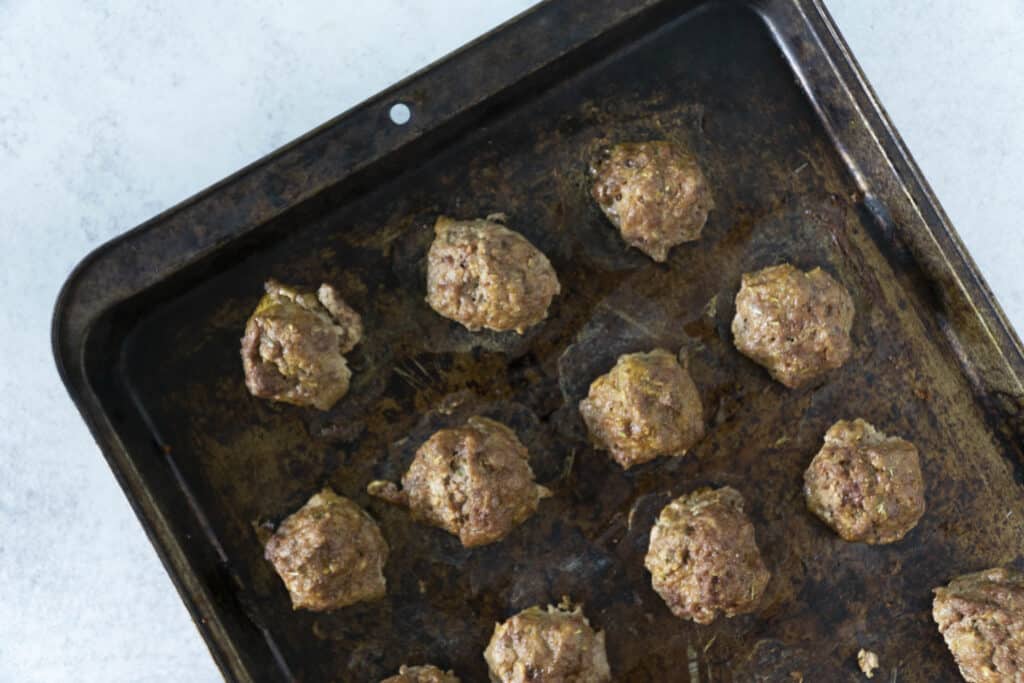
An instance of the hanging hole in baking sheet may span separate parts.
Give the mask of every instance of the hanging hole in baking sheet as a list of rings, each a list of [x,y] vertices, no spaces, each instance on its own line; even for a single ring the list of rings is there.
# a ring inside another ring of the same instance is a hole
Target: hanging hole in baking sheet
[[[390,120],[395,124],[400,126],[408,123],[411,118],[411,110],[409,106],[401,101],[392,105],[389,111]]]

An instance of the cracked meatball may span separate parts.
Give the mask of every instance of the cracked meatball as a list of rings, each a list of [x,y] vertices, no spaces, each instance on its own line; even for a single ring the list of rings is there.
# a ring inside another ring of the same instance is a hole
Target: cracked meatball
[[[265,546],[265,556],[273,565],[289,591],[294,609],[325,611],[383,597],[386,591],[386,582],[382,572],[390,550],[375,521],[353,501],[325,489],[310,498],[304,506],[284,520]]]
[[[385,679],[380,683],[460,683],[460,679],[451,672],[445,672],[435,666],[429,665],[408,667],[403,665],[397,675]]]
[[[664,263],[670,249],[680,243],[697,240],[714,205],[710,189],[703,173],[694,156],[667,141],[616,144],[591,170],[595,180],[591,194],[609,220],[619,229],[624,240],[630,245],[639,249],[656,261]]]
[[[963,678],[971,683],[1024,683],[1024,573],[1010,569],[995,568],[958,577],[947,586],[934,589],[933,617],[956,661]]]
[[[546,611],[536,606],[520,612],[503,623],[498,624],[484,654],[489,667],[491,681],[495,683],[605,683],[612,680],[606,653],[604,633],[594,631],[579,607],[572,610],[561,607],[548,606]]]
[[[850,332],[854,315],[853,301],[846,289],[818,267],[806,273],[787,263],[743,275],[741,288],[736,297],[736,315],[731,325],[736,347],[745,355],[766,368],[774,379],[790,388],[796,388],[844,364],[851,354]]]
[[[544,320],[553,297],[561,291],[557,276],[547,257],[521,235],[492,220],[457,221],[443,216],[436,221],[435,238],[428,253],[427,302],[440,315],[460,323],[472,332],[485,328],[500,332],[514,330],[521,334],[528,328]]]
[[[241,348],[246,385],[254,396],[301,406],[313,406],[321,410],[329,410],[348,391],[351,373],[344,355],[358,344],[364,332],[360,316],[343,301],[335,289],[329,285],[321,285],[317,293],[302,292],[270,279],[265,286],[266,293],[247,322]]]
[[[580,402],[579,409],[593,439],[600,447],[609,451],[616,462],[626,469],[636,464],[647,462],[661,455],[682,456],[704,436],[704,428],[702,404],[695,385],[688,373],[679,363],[675,355],[663,349],[657,349],[648,353],[633,353],[620,356],[612,370],[594,381],[590,387],[588,397]]]
[[[744,512],[743,496],[730,486],[717,489],[703,488],[674,500],[662,510],[652,530],[645,565],[652,576],[652,585],[675,616],[704,624],[710,623],[722,612],[728,617],[753,611],[770,578],[756,543],[754,528]]]
[[[887,436],[862,419],[851,421],[842,420],[833,425],[825,435],[823,447],[814,458],[804,475],[807,507],[847,541],[883,544],[898,541],[915,526],[925,511],[924,487],[917,449],[913,444],[901,438]]]
[[[551,495],[546,488],[535,483],[527,450],[511,429],[491,419],[473,416],[460,428],[439,430],[420,447],[403,479],[401,492],[392,482],[373,481],[368,488],[370,494],[409,508],[415,519],[441,528],[459,537],[464,547],[475,547],[498,541],[536,512],[541,498]]]

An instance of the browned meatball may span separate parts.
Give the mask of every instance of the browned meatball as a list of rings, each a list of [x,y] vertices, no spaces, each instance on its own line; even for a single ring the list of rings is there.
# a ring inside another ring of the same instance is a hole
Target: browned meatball
[[[697,240],[714,205],[710,189],[701,168],[693,156],[667,141],[616,144],[592,169],[595,179],[592,195],[611,222],[619,229],[624,240],[659,262],[665,262],[670,249],[680,243]]]
[[[241,352],[247,387],[254,396],[304,406],[313,406],[322,410],[330,409],[348,391],[351,372],[343,355],[355,347],[362,337],[363,330],[360,316],[344,302],[334,288],[324,283],[316,294],[299,291],[270,279],[265,286],[266,293],[248,321],[243,339]]]
[[[682,456],[704,436],[704,428],[702,404],[695,385],[688,373],[679,363],[675,355],[662,348],[648,353],[632,353],[621,356],[611,371],[595,380],[590,387],[588,397],[580,402],[579,409],[593,439],[600,447],[608,450],[616,462],[626,469],[636,464],[647,462],[661,455]]]
[[[925,511],[924,488],[917,449],[913,444],[901,438],[887,436],[862,419],[851,421],[840,420],[826,432],[823,446],[804,474],[807,507],[847,541],[883,544],[898,541],[915,526]]]
[[[846,289],[818,267],[806,274],[787,263],[743,275],[741,288],[736,297],[736,313],[732,326],[736,346],[741,352],[766,368],[775,379],[789,388],[796,388],[844,364],[851,354],[850,334],[854,313],[853,301]]]
[[[355,503],[326,488],[313,496],[304,506],[284,520],[266,544],[265,556],[274,566],[290,593],[293,607],[319,611],[333,610],[359,602],[384,597],[387,584],[382,572],[390,550],[375,521]]]
[[[722,612],[728,617],[753,611],[770,578],[756,543],[754,528],[745,514],[743,496],[730,486],[718,489],[703,488],[676,499],[664,508],[652,530],[645,565],[652,575],[652,585],[675,616],[704,624],[710,623]]]
[[[512,330],[522,333],[545,318],[551,301],[561,291],[557,276],[547,257],[521,235],[491,220],[457,221],[443,216],[438,218],[435,227],[435,238],[428,253],[427,302],[440,315],[460,323],[473,332],[485,328],[501,332]]]
[[[407,667],[403,665],[397,675],[385,679],[380,683],[460,683],[460,679],[451,672],[445,672],[438,668],[431,665]]]
[[[612,680],[606,653],[604,633],[594,631],[580,609],[571,610],[549,606],[546,611],[535,606],[521,612],[502,623],[498,624],[484,654],[490,670],[490,680],[495,683],[605,683]]]
[[[392,482],[371,482],[368,492],[396,504],[407,505],[416,519],[441,528],[459,537],[465,548],[497,542],[537,510],[540,499],[551,494],[546,488],[536,484],[528,459],[529,453],[511,429],[491,419],[473,416],[463,427],[439,430],[420,447],[402,481],[403,490],[399,492]]]
[[[933,617],[957,663],[964,679],[972,683],[1024,683],[1024,573],[1010,569],[997,568],[957,577],[948,586],[934,589]]]

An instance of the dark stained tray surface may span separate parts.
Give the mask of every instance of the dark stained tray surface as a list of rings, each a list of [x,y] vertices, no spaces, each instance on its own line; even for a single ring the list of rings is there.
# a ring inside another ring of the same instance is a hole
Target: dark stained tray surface
[[[790,0],[758,3],[588,2],[570,0],[545,4],[501,31],[95,254],[70,280],[55,319],[55,345],[64,376],[228,678],[376,681],[407,663],[433,662],[454,669],[467,681],[487,680],[481,653],[496,622],[525,607],[572,598],[607,636],[610,663],[618,681],[861,680],[854,661],[859,647],[879,653],[882,681],[958,681],[955,667],[930,618],[931,590],[959,573],[1019,561],[1024,541],[1024,497],[1021,490],[1020,349],[1012,335],[816,2]],[[488,414],[513,426],[531,451],[533,468],[556,495],[503,542],[473,550],[364,494],[370,479],[397,479],[427,435],[470,414]],[[653,590],[643,564],[650,524],[669,498],[703,485],[729,484],[744,493],[772,579],[758,612],[701,626],[673,618]],[[327,414],[253,399],[243,385],[237,347],[246,321],[268,276],[301,286],[332,282],[363,315],[367,335],[350,357],[355,372],[351,393]],[[550,257],[564,287],[546,322],[525,334],[470,333],[433,313],[424,302],[424,257],[438,213],[469,219],[498,211]],[[856,301],[853,358],[819,385],[790,392],[733,349],[729,325],[741,273],[784,261],[806,268],[821,265],[847,286]],[[898,544],[876,547],[843,542],[804,510],[801,475],[832,421],[860,416],[921,449],[928,509],[919,526]],[[623,471],[589,445],[575,405],[620,353],[658,346],[684,350],[703,399],[710,433],[689,455]],[[391,546],[387,599],[326,614],[292,612],[285,589],[262,555],[262,537],[325,483],[372,511]],[[716,206],[700,241],[677,247],[663,266],[627,249],[588,198],[586,167],[602,144],[667,136],[696,151],[714,188]],[[413,106],[413,124],[391,130],[386,107],[399,97]],[[547,67],[507,72],[493,58],[504,50]]]

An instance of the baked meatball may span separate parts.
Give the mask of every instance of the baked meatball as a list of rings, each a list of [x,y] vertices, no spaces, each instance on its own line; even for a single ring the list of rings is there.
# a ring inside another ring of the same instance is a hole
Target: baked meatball
[[[572,610],[551,606],[544,610],[536,606],[525,610],[497,625],[483,656],[489,667],[491,681],[495,683],[604,683],[612,680],[606,653],[604,633],[594,631],[578,607]]]
[[[403,665],[397,675],[385,679],[380,683],[460,683],[460,679],[451,672],[445,672],[438,668],[431,665],[407,667]]]
[[[313,406],[322,410],[330,409],[348,391],[351,374],[344,355],[358,344],[364,332],[360,316],[343,301],[335,289],[329,285],[321,285],[317,293],[302,292],[270,279],[265,286],[266,293],[247,322],[241,348],[246,385],[254,396],[301,406]]]
[[[745,355],[766,368],[774,379],[790,388],[796,388],[844,364],[851,354],[850,332],[854,314],[853,301],[846,289],[818,267],[806,273],[787,263],[743,275],[741,288],[735,298],[736,312],[732,327],[736,347]]]
[[[661,348],[647,353],[622,354],[610,372],[598,378],[590,385],[588,397],[580,402],[579,409],[593,439],[598,446],[609,451],[613,459],[625,469],[637,464],[647,462],[661,455],[682,456],[704,436],[704,428],[702,404],[695,385],[688,373],[679,363],[675,355]]]
[[[443,216],[438,218],[435,227],[435,238],[428,253],[427,302],[440,315],[460,323],[472,332],[485,328],[500,332],[514,330],[521,334],[528,328],[544,320],[553,297],[561,291],[557,276],[547,257],[521,235],[491,220],[478,220],[457,221]]]
[[[386,591],[386,581],[382,571],[390,550],[375,521],[355,503],[326,488],[313,496],[304,506],[284,520],[265,546],[265,556],[273,565],[289,591],[294,609],[325,611],[383,597]]]
[[[619,229],[624,240],[630,245],[639,249],[658,262],[665,262],[670,249],[680,243],[697,240],[714,205],[710,189],[701,168],[693,156],[672,143],[663,141],[625,143],[614,146],[592,168],[594,179],[592,195],[609,220]]]
[[[887,436],[862,419],[852,421],[840,420],[825,433],[823,446],[804,474],[806,503],[809,509],[847,541],[883,544],[898,541],[915,526],[925,511],[924,488],[917,448],[911,443],[901,438]]]
[[[409,508],[415,519],[441,528],[459,537],[464,547],[474,547],[496,542],[528,518],[537,510],[540,499],[551,494],[546,488],[535,483],[527,450],[511,429],[491,419],[473,416],[462,427],[437,431],[420,447],[403,479],[401,492],[392,482],[374,481],[367,487],[370,494]]]
[[[1024,683],[1024,573],[1010,569],[996,568],[957,577],[948,586],[936,588],[933,606],[933,617],[957,663],[964,679],[972,683]]]
[[[703,488],[675,499],[662,510],[652,530],[645,565],[652,576],[652,585],[675,616],[704,624],[710,623],[722,612],[728,617],[753,611],[770,578],[756,543],[754,527],[745,514],[743,496],[730,486],[717,489]]]

